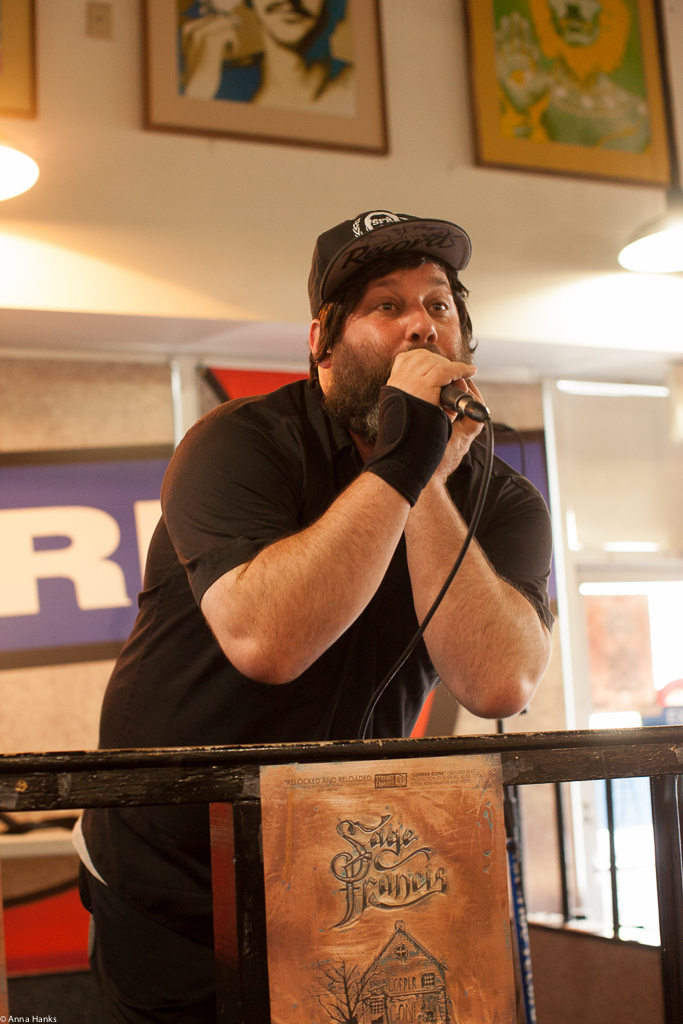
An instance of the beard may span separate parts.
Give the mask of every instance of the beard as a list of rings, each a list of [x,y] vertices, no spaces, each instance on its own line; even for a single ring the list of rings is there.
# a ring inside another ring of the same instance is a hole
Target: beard
[[[341,340],[333,349],[331,365],[333,376],[327,393],[324,397],[324,405],[343,427],[359,436],[367,443],[374,444],[377,440],[379,421],[379,401],[381,388],[388,382],[394,359],[383,359],[375,353],[367,354],[350,347]]]
[[[323,403],[327,409],[343,427],[359,436],[366,443],[375,444],[378,437],[380,392],[387,382],[391,374],[395,357],[382,357],[374,351],[360,350],[346,344],[342,338],[333,349],[331,359],[332,379]],[[411,345],[411,350],[422,348],[439,355],[443,355],[433,343]]]

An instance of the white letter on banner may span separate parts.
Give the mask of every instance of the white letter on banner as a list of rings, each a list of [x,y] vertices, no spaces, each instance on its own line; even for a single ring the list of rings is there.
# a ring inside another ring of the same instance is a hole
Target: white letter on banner
[[[159,499],[135,501],[134,507],[141,577],[143,581],[148,549],[154,532],[161,516],[161,503]]]
[[[83,610],[129,606],[131,602],[126,592],[125,578],[121,567],[108,558],[119,546],[120,532],[118,524],[112,516],[100,509],[82,506],[0,509],[0,616],[38,614],[40,610],[37,580],[48,578],[67,578],[73,582],[78,606]],[[54,550],[34,550],[33,538],[63,536],[70,540],[69,546]]]

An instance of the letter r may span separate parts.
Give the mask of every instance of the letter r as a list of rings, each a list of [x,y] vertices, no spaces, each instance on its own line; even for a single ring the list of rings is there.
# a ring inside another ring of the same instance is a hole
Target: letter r
[[[129,606],[131,602],[127,594],[124,575],[120,566],[108,558],[119,547],[120,528],[112,516],[100,509],[82,506],[0,509],[0,564],[3,568],[0,578],[0,616],[38,614],[40,610],[37,580],[48,578],[67,578],[73,582],[78,606],[83,610]],[[62,536],[70,540],[69,546],[54,550],[34,550],[34,537]]]
[[[162,513],[160,499],[135,501],[134,506],[141,579],[144,580],[144,575],[147,555],[152,536],[156,528]]]

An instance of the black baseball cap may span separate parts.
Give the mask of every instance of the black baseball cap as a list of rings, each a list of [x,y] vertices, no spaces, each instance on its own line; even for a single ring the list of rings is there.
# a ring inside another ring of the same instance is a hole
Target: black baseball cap
[[[455,224],[444,220],[428,219],[381,210],[376,210],[360,214],[356,219],[345,221],[320,235],[315,246],[308,286],[312,317],[316,317],[323,302],[358,269],[387,255],[411,252],[423,253],[444,262],[457,271],[466,268],[471,255],[471,241],[466,232]]]

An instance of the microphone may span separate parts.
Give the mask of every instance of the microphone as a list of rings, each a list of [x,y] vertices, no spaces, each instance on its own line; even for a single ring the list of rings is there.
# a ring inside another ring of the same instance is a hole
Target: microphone
[[[457,387],[453,382],[441,388],[441,403],[443,407],[456,412],[456,420],[461,419],[464,415],[477,422],[483,423],[491,416],[487,407],[478,401],[470,394]]]

